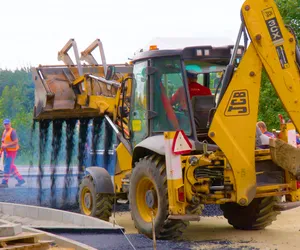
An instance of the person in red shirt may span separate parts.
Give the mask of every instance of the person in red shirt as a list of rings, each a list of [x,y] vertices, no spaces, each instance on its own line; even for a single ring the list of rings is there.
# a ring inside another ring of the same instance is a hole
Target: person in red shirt
[[[197,77],[198,73],[190,72],[192,71],[187,71],[188,83],[190,98],[191,100],[193,96],[199,96],[212,95],[212,94],[209,88],[206,87],[201,85],[202,84],[197,83]],[[171,98],[171,105],[176,105],[178,102],[182,110],[187,110],[187,105],[185,95],[184,87],[180,87],[174,94]]]

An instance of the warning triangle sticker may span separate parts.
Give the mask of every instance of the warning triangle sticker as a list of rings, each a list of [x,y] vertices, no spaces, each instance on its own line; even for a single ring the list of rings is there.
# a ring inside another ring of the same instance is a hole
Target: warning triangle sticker
[[[182,154],[191,152],[192,148],[192,145],[187,137],[184,132],[185,131],[179,130],[181,131],[176,131],[176,133],[173,141],[172,150],[174,154],[179,155],[177,154]]]

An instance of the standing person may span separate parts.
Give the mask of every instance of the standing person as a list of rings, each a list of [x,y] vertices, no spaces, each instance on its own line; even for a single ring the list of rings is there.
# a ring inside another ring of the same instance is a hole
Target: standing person
[[[11,126],[11,123],[9,119],[4,119],[3,123],[5,130],[3,131],[2,138],[1,150],[4,152],[4,174],[0,188],[7,188],[8,186],[8,180],[11,174],[16,178],[18,182],[15,186],[20,186],[25,183],[25,181],[14,164],[14,161],[16,157],[17,152],[19,148],[18,140],[16,132]]]

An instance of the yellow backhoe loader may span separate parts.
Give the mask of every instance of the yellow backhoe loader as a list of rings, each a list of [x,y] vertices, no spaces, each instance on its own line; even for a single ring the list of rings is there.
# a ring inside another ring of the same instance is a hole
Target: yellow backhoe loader
[[[268,139],[269,149],[258,149],[264,138],[256,127],[262,71],[264,68],[284,107],[297,130],[300,131],[300,54],[296,39],[292,31],[285,26],[276,5],[273,0],[246,0],[242,7],[242,23],[235,46],[220,47],[204,46],[197,46],[171,50],[161,50],[155,46],[136,54],[129,65],[107,65],[104,59],[100,65],[91,56],[90,51],[98,46],[102,48],[99,39],[82,55],[89,64],[82,67],[78,56],[77,65],[67,59],[66,52],[74,41],[70,41],[61,54],[67,67],[39,67],[33,69],[33,77],[36,85],[35,120],[103,117],[113,130],[117,138],[117,146],[114,151],[115,157],[107,166],[89,167],[80,185],[79,202],[81,211],[85,214],[108,220],[111,215],[114,198],[128,197],[133,221],[137,230],[151,238],[153,237],[152,224],[153,219],[156,237],[160,239],[174,239],[180,237],[190,220],[198,220],[204,204],[219,204],[230,224],[237,229],[249,230],[262,229],[269,225],[281,211],[300,206],[299,157],[299,150],[288,143],[289,131],[295,129],[291,124],[282,124],[282,139]],[[214,90],[212,96],[195,96],[190,100],[187,76],[187,70],[198,72],[198,82]],[[172,97],[176,91],[180,91],[182,98],[180,104],[173,104]],[[250,37],[251,43],[239,46],[243,34]],[[220,81],[214,79],[223,72]],[[286,202],[280,201],[284,195]]]

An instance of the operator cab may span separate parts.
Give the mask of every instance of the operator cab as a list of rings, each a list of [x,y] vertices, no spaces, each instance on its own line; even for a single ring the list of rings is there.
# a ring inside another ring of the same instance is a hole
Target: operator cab
[[[175,131],[180,129],[184,130],[185,134],[190,137],[197,137],[198,140],[206,140],[210,122],[217,102],[220,91],[222,74],[229,63],[233,46],[221,47],[202,46],[200,47],[189,47],[179,50],[159,50],[155,48],[149,51],[143,52],[136,56],[133,60],[134,63],[133,74],[134,79],[132,88],[131,103],[131,123],[133,135],[132,136],[134,146],[147,137],[161,134],[165,131]],[[212,95],[190,97],[187,75],[187,70],[192,71],[197,73],[197,83],[202,85],[210,89]],[[243,48],[241,45],[236,59],[238,63],[243,53]]]

